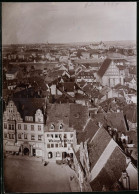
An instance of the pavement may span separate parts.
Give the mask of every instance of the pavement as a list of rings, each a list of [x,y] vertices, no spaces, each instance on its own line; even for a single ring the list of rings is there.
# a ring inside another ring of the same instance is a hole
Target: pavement
[[[16,159],[27,160],[38,161],[42,161],[42,158],[30,156],[20,155],[16,155],[8,154],[7,153],[6,158]]]
[[[71,192],[81,192],[78,179],[76,174],[74,170],[69,167],[68,165],[64,165],[64,166],[69,177],[70,186],[71,190]]]
[[[9,192],[8,193],[12,192],[14,193],[19,192],[19,193],[23,192],[32,193],[37,192],[41,193],[72,192],[79,192],[80,190],[79,186],[78,181],[76,178],[76,173],[68,166],[64,164],[65,165],[59,165],[53,162],[47,163],[49,164],[45,167],[42,163],[35,160],[34,159],[32,160],[27,157],[17,156],[8,156],[8,157],[4,159],[4,170],[5,192]],[[74,176],[75,177],[71,180],[70,181],[70,176]]]

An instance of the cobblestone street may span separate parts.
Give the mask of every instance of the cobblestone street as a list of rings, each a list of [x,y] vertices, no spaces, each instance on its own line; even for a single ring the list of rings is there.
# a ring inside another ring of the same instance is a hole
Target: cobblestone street
[[[26,160],[16,159],[16,157],[14,158],[6,158],[4,164],[4,170],[5,188],[5,192],[69,192],[76,191],[80,188],[78,188],[78,184],[74,178],[71,182],[70,180],[70,176],[75,176],[74,171],[69,168],[68,166],[64,165],[58,165],[55,163],[50,163],[46,166],[43,165],[40,161]]]

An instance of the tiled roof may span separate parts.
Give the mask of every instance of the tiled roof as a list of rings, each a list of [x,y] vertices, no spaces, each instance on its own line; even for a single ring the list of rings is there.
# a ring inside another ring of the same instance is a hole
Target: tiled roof
[[[85,136],[86,132],[82,132],[81,130],[81,132],[77,132],[76,135],[77,140],[77,144],[81,144],[80,143],[85,141]]]
[[[125,77],[124,81],[127,82],[133,81],[131,80],[134,78],[131,77]]]
[[[85,134],[84,133],[85,139],[85,140],[90,139],[91,140],[98,130],[99,128],[92,119],[90,119],[86,126],[84,130]]]
[[[108,57],[114,59],[118,60],[118,58],[120,62],[122,60],[126,57],[125,56],[119,53],[113,52],[108,52],[107,55]]]
[[[127,131],[126,134],[129,138],[129,142],[130,144],[132,140],[133,145],[134,143],[136,148],[137,146],[137,131]]]
[[[112,60],[108,58],[106,59],[105,59],[100,68],[98,72],[98,75],[102,77],[103,77],[103,76],[108,68]]]
[[[109,113],[107,113],[107,120],[111,127],[116,128],[117,128],[117,131],[126,132],[127,130],[125,122],[123,113],[121,112],[117,113],[113,112]]]
[[[74,129],[78,131],[82,131],[84,126],[85,126],[87,120],[89,116],[89,111],[87,106],[84,106],[80,104],[70,104],[70,115],[69,122],[69,126],[74,128]]]
[[[75,100],[85,100],[89,98],[85,95],[78,93],[76,93],[75,96]]]
[[[15,98],[11,99],[13,100],[17,108],[17,109],[21,115],[24,120],[25,116],[33,116],[34,118],[36,111],[37,110],[39,109],[42,110],[42,112],[44,112],[45,100],[45,98]]]
[[[70,105],[68,104],[48,104],[47,109],[47,122],[57,122],[59,120],[63,119],[64,123],[67,124],[68,124],[69,120],[70,109]]]
[[[97,131],[97,132],[94,138],[91,142],[92,143],[88,144],[88,150],[90,165],[91,170],[95,165],[98,160],[105,149],[109,143],[111,139],[111,138],[107,131],[102,127]]]
[[[71,128],[73,128],[78,131],[82,131],[85,124],[86,124],[86,120],[88,119],[89,115],[88,108],[87,106],[83,106],[80,104],[72,104],[74,103],[69,104],[65,103],[67,104],[62,103],[64,104],[49,104],[47,107],[47,118],[46,125],[53,123],[57,124],[60,121],[64,122],[63,123]]]
[[[17,72],[18,70],[15,68],[11,68],[13,69],[9,69],[6,73],[7,74],[13,74]]]
[[[126,115],[126,119],[133,123],[137,123],[137,106],[134,104],[130,104],[125,107],[124,108],[123,113],[124,111],[124,115]]]
[[[94,71],[82,71],[80,72],[79,72],[78,76],[94,76]]]
[[[136,66],[134,67],[130,67],[129,72],[131,74],[135,74],[136,75],[137,74],[137,70]]]
[[[64,90],[67,92],[74,92],[74,88],[75,84],[74,82],[64,82],[62,85],[64,86]]]
[[[112,190],[112,187],[115,182],[118,182],[122,174],[122,171],[126,170],[127,165],[126,162],[126,157],[118,146],[114,149],[114,150],[104,167],[103,167],[98,175],[90,184],[92,191],[102,191],[102,188],[104,184],[108,191]]]
[[[55,103],[73,103],[73,98],[68,95],[63,94],[59,97],[56,97],[56,99]]]

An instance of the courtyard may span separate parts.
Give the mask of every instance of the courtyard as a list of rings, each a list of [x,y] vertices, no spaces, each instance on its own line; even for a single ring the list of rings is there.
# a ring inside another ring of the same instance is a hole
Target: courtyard
[[[75,177],[74,171],[69,168],[68,166],[64,165],[59,165],[53,162],[50,163],[46,166],[44,166],[42,162],[38,161],[29,160],[23,159],[19,159],[15,158],[6,158],[4,161],[4,182],[5,192],[40,192],[38,193],[47,192],[73,192],[71,191],[76,190],[76,186],[79,187],[76,181],[72,184],[71,185],[70,182],[70,176],[74,175]],[[73,185],[75,187],[72,189],[71,186]]]

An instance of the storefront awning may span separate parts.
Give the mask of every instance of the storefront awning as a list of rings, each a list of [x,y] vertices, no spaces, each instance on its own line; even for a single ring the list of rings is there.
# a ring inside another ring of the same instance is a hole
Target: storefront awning
[[[20,147],[18,146],[10,145],[6,145],[5,147],[5,151],[7,151],[18,152]]]

